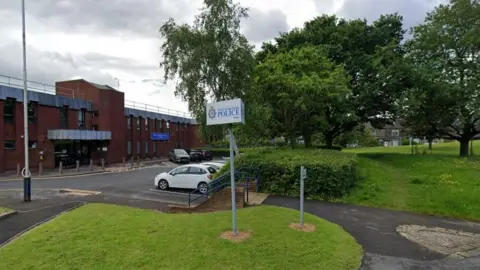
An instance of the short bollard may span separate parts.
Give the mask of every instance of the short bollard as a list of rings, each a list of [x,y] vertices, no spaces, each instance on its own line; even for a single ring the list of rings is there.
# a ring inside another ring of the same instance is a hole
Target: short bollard
[[[103,170],[105,170],[105,161],[102,157],[101,162],[102,171]]]
[[[20,163],[17,163],[17,176],[20,176],[21,172],[20,165]]]
[[[126,167],[126,163],[125,158],[122,158],[122,161],[123,167]]]
[[[140,165],[140,159],[138,155],[137,158],[137,165]]]
[[[43,175],[43,162],[39,162],[38,169],[39,167],[38,172],[38,173],[40,176]]]
[[[78,173],[80,170],[80,161],[78,160],[76,160],[76,172]]]
[[[63,163],[64,162],[60,161],[59,166],[59,174],[62,174],[63,172]]]
[[[93,171],[93,159],[90,159],[90,162],[89,167],[90,171]]]

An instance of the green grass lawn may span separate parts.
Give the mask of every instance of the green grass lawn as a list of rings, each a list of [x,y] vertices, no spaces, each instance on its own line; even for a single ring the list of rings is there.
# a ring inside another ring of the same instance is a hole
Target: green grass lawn
[[[434,215],[476,220],[480,220],[480,167],[480,161],[473,159],[462,159],[458,157],[458,144],[449,143],[435,145],[431,154],[423,155],[409,155],[410,147],[387,147],[356,149],[347,151],[358,153],[359,162],[358,169],[360,179],[357,186],[343,201],[349,203],[416,212]],[[475,145],[474,153],[480,153],[479,145]]]
[[[290,223],[298,222],[299,213],[293,210],[275,207],[265,206],[247,208],[238,211],[238,226],[241,231],[252,231],[251,238],[242,243],[236,244],[218,237],[221,233],[231,229],[231,211],[202,214],[165,214],[152,211],[102,204],[89,204],[78,209],[63,215],[27,233],[0,250],[0,269],[8,269],[13,266],[18,269],[186,269],[355,269],[359,266],[363,251],[351,236],[338,226],[311,215],[305,215],[306,222],[316,225],[317,230],[311,233],[299,232],[288,227]]]
[[[6,213],[11,211],[12,210],[7,208],[1,207],[0,208],[0,214]]]

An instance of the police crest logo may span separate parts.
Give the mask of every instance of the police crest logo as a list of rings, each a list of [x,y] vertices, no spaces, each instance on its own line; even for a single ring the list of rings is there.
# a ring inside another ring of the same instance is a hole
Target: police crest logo
[[[210,119],[214,119],[216,115],[216,111],[214,107],[212,106],[211,106],[208,112],[208,115]]]

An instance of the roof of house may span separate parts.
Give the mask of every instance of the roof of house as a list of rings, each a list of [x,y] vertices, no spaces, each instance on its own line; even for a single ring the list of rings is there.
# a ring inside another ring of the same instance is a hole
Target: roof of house
[[[94,86],[100,89],[105,90],[110,90],[118,92],[120,92],[120,91],[114,88],[107,85],[95,84],[97,83],[90,82],[85,80],[85,81]]]

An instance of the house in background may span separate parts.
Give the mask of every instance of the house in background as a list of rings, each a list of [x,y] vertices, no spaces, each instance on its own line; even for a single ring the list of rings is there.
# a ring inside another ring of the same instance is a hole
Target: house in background
[[[392,125],[387,125],[381,129],[376,129],[368,123],[366,127],[371,133],[382,145],[386,147],[393,146],[398,146],[402,145],[402,139],[409,138],[398,120]]]

